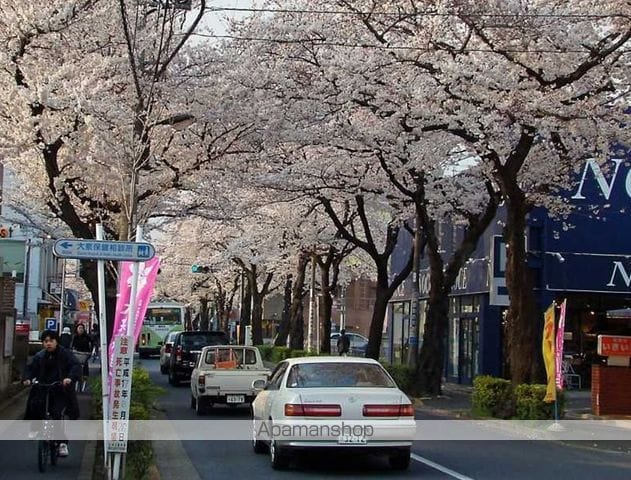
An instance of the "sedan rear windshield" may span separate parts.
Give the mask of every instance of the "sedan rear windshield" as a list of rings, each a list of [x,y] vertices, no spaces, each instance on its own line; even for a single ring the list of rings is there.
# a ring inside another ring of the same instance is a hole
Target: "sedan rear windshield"
[[[185,348],[194,349],[200,349],[205,346],[214,345],[223,345],[227,343],[226,335],[197,334],[192,335],[182,335],[182,344]]]
[[[373,387],[392,388],[396,386],[381,366],[376,364],[355,362],[351,363],[330,363],[305,363],[292,366],[287,379],[287,388],[324,388],[347,387]]]

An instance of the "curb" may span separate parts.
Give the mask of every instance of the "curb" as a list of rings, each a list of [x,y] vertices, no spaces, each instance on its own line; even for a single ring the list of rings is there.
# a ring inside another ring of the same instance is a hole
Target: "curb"
[[[80,467],[79,475],[77,476],[77,480],[92,480],[93,478],[94,467],[96,458],[96,454],[97,442],[92,440],[88,440],[85,444]]]
[[[0,412],[2,412],[12,405],[28,395],[29,389],[30,388],[24,388],[14,395],[1,403],[0,404]]]
[[[628,444],[618,441],[605,441],[595,442],[588,440],[581,441],[556,439],[552,434],[548,432],[527,427],[522,427],[509,423],[503,424],[499,421],[487,427],[506,433],[509,433],[523,438],[524,440],[531,441],[535,440],[544,441],[552,441],[570,447],[601,451],[626,455],[631,455],[631,440]],[[432,414],[447,417],[456,420],[480,420],[466,416],[462,416],[461,413],[450,410],[416,405],[415,410],[422,413]],[[605,419],[589,414],[583,414],[580,419],[587,419],[592,420]]]
[[[170,440],[168,441],[152,441],[155,462],[160,478],[184,478],[187,480],[201,480],[199,473],[192,463],[180,440]],[[157,411],[155,416],[157,420],[169,420],[163,411]]]

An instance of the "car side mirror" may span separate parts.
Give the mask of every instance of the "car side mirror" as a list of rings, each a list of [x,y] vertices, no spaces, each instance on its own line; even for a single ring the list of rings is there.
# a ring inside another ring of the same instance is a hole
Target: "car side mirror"
[[[258,379],[252,382],[252,388],[255,390],[264,390],[267,385],[268,382],[262,379]]]

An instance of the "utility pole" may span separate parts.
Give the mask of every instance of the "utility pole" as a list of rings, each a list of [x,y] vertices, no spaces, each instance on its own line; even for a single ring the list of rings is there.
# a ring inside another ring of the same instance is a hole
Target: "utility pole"
[[[314,252],[312,255],[311,278],[309,297],[308,329],[307,344],[307,350],[310,351],[314,350],[313,339],[314,341],[315,315],[315,298],[316,300],[315,291],[316,265],[316,257]]]
[[[26,322],[28,315],[29,286],[30,278],[30,270],[31,248],[31,239],[29,238],[25,241],[26,247],[26,258],[25,262],[24,283],[23,306],[22,310],[23,322]]]
[[[416,212],[414,238],[413,247],[413,286],[410,316],[410,331],[408,357],[408,366],[416,367],[419,355],[420,319],[419,311],[420,289],[420,255],[422,246],[420,225],[421,223],[419,208],[417,206]]]

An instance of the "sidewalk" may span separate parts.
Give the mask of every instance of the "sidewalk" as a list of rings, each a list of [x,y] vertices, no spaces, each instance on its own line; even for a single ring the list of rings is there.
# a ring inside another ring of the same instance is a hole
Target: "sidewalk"
[[[66,459],[61,460],[55,469],[66,478],[73,478],[79,480],[92,480],[92,475],[95,453],[95,441],[76,441],[70,443],[70,456]],[[36,456],[36,449],[35,442],[25,440],[24,442],[7,442],[14,445],[4,449],[6,454],[11,452],[11,463],[21,470],[4,469],[10,479],[31,478],[37,475]],[[9,397],[0,401],[0,420],[22,420],[25,412],[27,397],[28,399],[29,388],[18,389],[16,385]],[[89,419],[91,412],[91,393],[86,388],[86,392],[78,393],[78,401],[81,415],[81,419]],[[90,375],[98,375],[98,371],[91,364]],[[4,479],[4,475],[0,473],[0,479]]]
[[[415,398],[414,400],[417,412],[431,416],[452,419],[472,419],[471,412],[471,399],[473,388],[468,386],[446,383],[443,386],[443,394],[439,396]],[[600,417],[592,414],[591,407],[591,390],[566,390],[566,406],[564,420],[612,420],[616,419],[631,420],[629,417]],[[629,441],[591,441],[559,440],[563,443],[586,448],[594,448],[631,454],[631,432],[629,433]],[[500,421],[501,425],[519,435],[531,439],[546,439],[538,434],[531,428],[518,425],[522,422]]]

